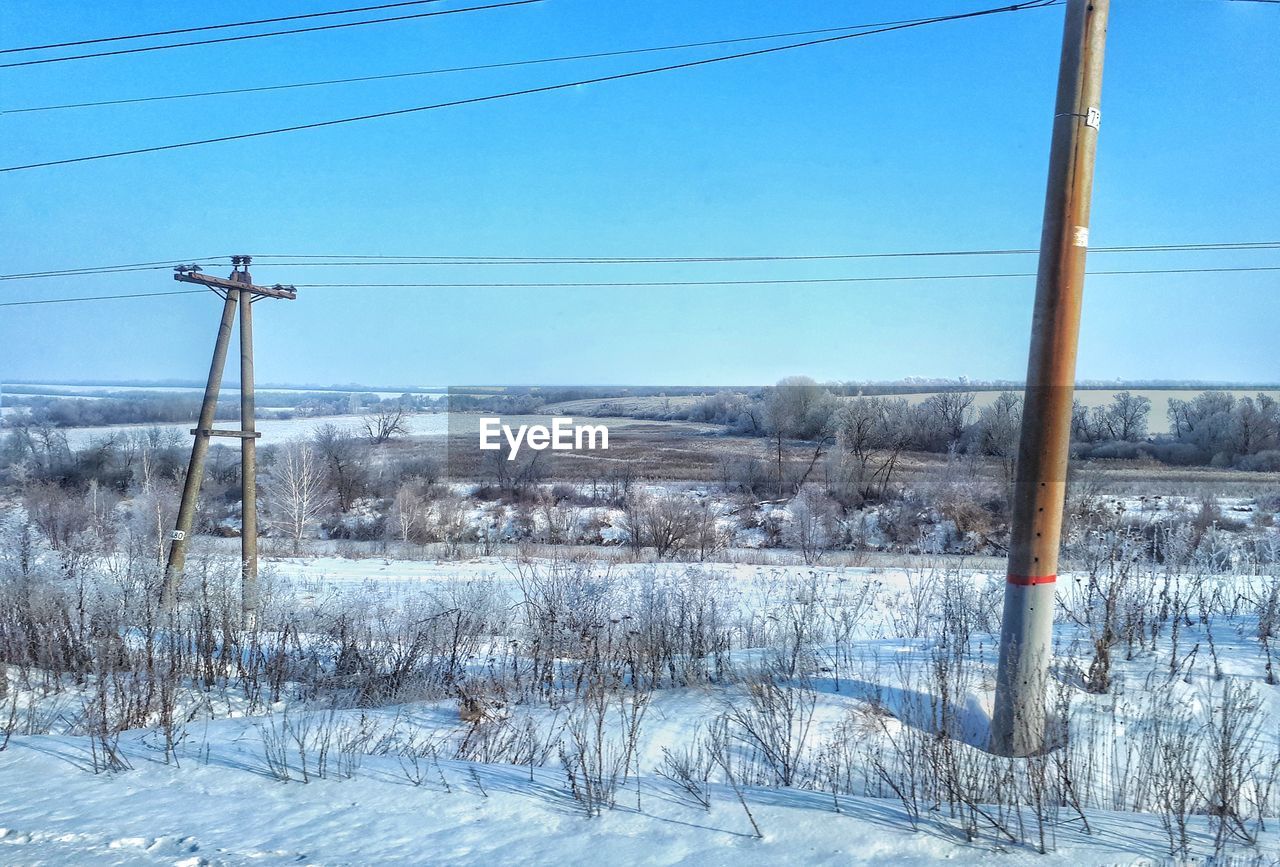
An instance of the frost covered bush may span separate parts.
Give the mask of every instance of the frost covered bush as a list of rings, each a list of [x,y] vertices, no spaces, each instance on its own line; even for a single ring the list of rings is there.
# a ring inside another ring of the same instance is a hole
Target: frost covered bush
[[[1242,470],[1262,472],[1280,472],[1280,449],[1270,449],[1242,457],[1238,460],[1237,465]]]
[[[696,543],[707,547],[699,535],[706,532],[709,518],[703,507],[682,493],[670,492],[663,493],[635,492],[625,501],[621,526],[631,547],[637,551],[651,547],[659,559],[680,554]]]

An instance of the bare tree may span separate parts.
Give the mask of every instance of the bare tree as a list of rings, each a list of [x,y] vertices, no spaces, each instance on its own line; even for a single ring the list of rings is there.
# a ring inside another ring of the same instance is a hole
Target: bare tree
[[[537,486],[547,473],[547,469],[540,460],[544,452],[540,450],[525,449],[525,456],[512,457],[510,444],[504,439],[500,440],[498,449],[486,452],[482,459],[482,463],[500,490],[521,498]]]
[[[1101,407],[1087,407],[1078,400],[1073,401],[1071,437],[1073,442],[1091,443],[1097,443],[1107,438],[1105,422],[1105,410]]]
[[[290,442],[278,451],[276,462],[267,475],[264,487],[270,507],[269,523],[292,540],[292,553],[299,554],[302,540],[307,531],[330,504],[330,494],[324,483],[324,472],[312,446],[305,442]]]
[[[816,463],[823,445],[830,438],[830,427],[836,406],[834,398],[828,390],[807,377],[786,377],[765,393],[765,425],[771,437],[775,454],[777,481],[777,495],[780,500],[786,497],[784,467],[784,442],[788,439],[812,440],[816,442],[814,455],[805,472],[806,477]],[[798,490],[796,485],[791,492]]]
[[[389,528],[394,527],[394,532],[401,542],[406,544],[412,541],[418,541],[423,535],[423,526],[427,513],[428,506],[421,492],[421,486],[413,483],[404,483],[398,488],[391,507],[388,524]]]
[[[363,417],[362,424],[371,445],[380,445],[398,436],[404,436],[408,434],[408,427],[403,406],[399,404],[388,404],[384,402],[377,407],[374,412]]]
[[[1022,397],[1008,391],[1000,393],[992,404],[981,409],[975,429],[976,441],[974,445],[979,453],[998,458],[1002,465],[1004,486],[1010,497],[1012,493],[1016,460],[1021,431],[1022,411]]]
[[[328,486],[336,493],[338,510],[346,511],[366,487],[367,473],[362,458],[368,448],[349,430],[327,423],[316,430],[313,437],[316,454],[324,469]]]
[[[909,408],[904,400],[892,401],[870,397],[857,397],[841,407],[834,420],[836,447],[828,468],[828,488],[832,495],[847,505],[860,505],[865,500],[883,497],[889,487],[892,476],[903,451],[910,444]]]
[[[1111,439],[1133,442],[1143,439],[1147,431],[1147,419],[1151,406],[1151,401],[1145,397],[1125,391],[1113,396],[1111,405],[1107,407],[1103,415],[1105,427]]]
[[[1240,452],[1247,455],[1257,454],[1264,451],[1280,449],[1280,402],[1270,395],[1259,392],[1255,398],[1242,397],[1237,404],[1234,416],[1234,436],[1237,441]]]
[[[728,534],[720,527],[720,521],[724,516],[724,510],[709,500],[700,503],[697,508],[697,525],[692,546],[697,550],[699,561],[705,561],[724,548],[728,540]]]
[[[975,396],[972,392],[960,391],[944,391],[929,396],[922,404],[922,417],[926,427],[936,431],[942,437],[941,450],[946,450],[959,444],[972,419]]]

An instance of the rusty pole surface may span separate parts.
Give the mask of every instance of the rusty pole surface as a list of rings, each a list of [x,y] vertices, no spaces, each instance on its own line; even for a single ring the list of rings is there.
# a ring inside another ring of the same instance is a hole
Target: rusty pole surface
[[[1052,621],[1067,472],[1077,350],[1100,107],[1102,69],[1110,0],[1068,0],[1064,31],[1019,450],[990,751],[1001,755],[1029,756],[1045,749],[1047,672],[1052,652]]]
[[[225,300],[191,455],[182,493],[175,529],[172,535],[162,592],[162,606],[170,611],[176,603],[178,586],[182,576],[196,509],[198,495],[210,442],[222,377],[237,304],[237,294],[228,292]]]
[[[256,435],[252,312],[253,295],[249,289],[240,290],[241,412],[241,440],[242,530],[241,542],[242,552],[242,609],[246,626],[252,626],[257,614],[258,602],[258,539],[256,493]],[[247,267],[238,274],[242,283],[253,285]]]

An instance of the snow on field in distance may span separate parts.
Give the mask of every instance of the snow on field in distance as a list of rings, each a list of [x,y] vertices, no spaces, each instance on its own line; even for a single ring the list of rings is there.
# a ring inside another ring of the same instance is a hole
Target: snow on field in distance
[[[342,415],[257,420],[256,428],[262,435],[258,442],[262,445],[273,445],[297,439],[310,439],[320,427],[329,424],[357,435],[363,435],[364,431],[360,416]],[[404,419],[408,435],[424,437],[444,436],[451,434],[478,434],[481,414],[409,413]],[[194,423],[179,425],[118,425],[64,429],[70,447],[80,449],[114,435],[156,429],[175,429],[186,436]],[[641,424],[650,425],[664,423],[625,418],[602,417],[590,419],[592,424],[604,424],[613,429]],[[502,416],[504,423],[514,426],[539,424],[548,425],[551,417],[543,415]],[[222,420],[217,423],[219,427],[235,428],[235,420]]]

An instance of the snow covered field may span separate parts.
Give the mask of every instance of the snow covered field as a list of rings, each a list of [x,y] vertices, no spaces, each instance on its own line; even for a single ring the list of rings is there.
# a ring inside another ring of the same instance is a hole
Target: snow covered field
[[[328,424],[357,435],[363,435],[364,431],[360,416],[340,415],[257,420],[256,428],[262,434],[259,445],[275,445],[293,440],[313,438],[318,429]],[[480,415],[441,412],[407,414],[404,418],[407,436],[439,436],[478,433]],[[176,430],[184,439],[188,438],[191,425],[115,425],[64,429],[69,447],[79,450],[112,436],[159,428]],[[591,422],[619,428],[638,424],[655,425],[663,422],[644,422],[628,418],[601,417]],[[512,415],[503,417],[508,424],[546,424],[548,416],[530,416]],[[225,424],[234,427],[233,421]]]
[[[38,383],[6,383],[12,391],[25,395],[101,397],[132,392],[185,394],[200,397],[203,393],[204,385],[177,386],[91,384],[73,385]],[[337,393],[342,394],[364,394],[384,398],[399,398],[406,392],[400,391],[372,391],[364,387],[353,387],[346,389],[338,387],[313,388],[284,386],[260,386],[258,391],[268,393],[297,394]],[[422,386],[413,388],[413,393],[441,393],[447,390],[444,386]],[[233,383],[227,383],[220,389],[223,395],[238,395],[240,389]]]
[[[75,664],[10,665],[0,774],[0,864],[364,864],[389,863],[916,864],[945,859],[959,863],[1148,864],[1176,854],[1195,864],[1216,853],[1237,863],[1274,863],[1279,857],[1280,689],[1268,680],[1269,651],[1260,638],[1278,603],[1275,578],[1110,566],[1063,577],[1053,706],[1062,725],[1055,749],[1035,760],[1007,760],[985,753],[1001,575],[928,569],[570,562],[484,558],[453,562],[323,558],[277,560],[265,569],[272,590],[252,636],[218,632],[217,621],[235,571],[207,560],[169,652],[153,650],[170,632],[145,625],[148,602],[120,557],[94,565],[82,610],[136,624],[115,646],[118,664],[75,675]],[[1096,640],[1110,635],[1108,683],[1099,690]],[[157,659],[175,667],[170,679],[147,668]]]
[[[407,782],[396,758],[366,757],[355,779],[313,781],[305,785],[266,780],[252,768],[259,760],[250,745],[258,737],[251,724],[229,719],[209,727],[216,744],[199,765],[178,767],[156,764],[141,745],[130,750],[136,765],[126,779],[96,776],[74,767],[79,746],[60,740],[37,750],[14,746],[4,762],[5,783],[31,792],[6,804],[0,838],[0,858],[8,865],[427,864],[926,864],[943,860],[957,864],[992,864],[1100,865],[1161,862],[1161,831],[1156,817],[1115,813],[1091,815],[1092,835],[1068,829],[1059,834],[1059,850],[1043,857],[1025,852],[996,852],[987,844],[970,844],[946,830],[912,832],[905,812],[890,800],[840,797],[838,814],[830,796],[803,790],[751,789],[745,793],[766,837],[757,839],[728,786],[712,786],[713,809],[707,811],[678,802],[663,781],[647,780],[620,805],[597,819],[583,818],[556,771],[511,766],[440,760],[437,779],[416,787]]]

